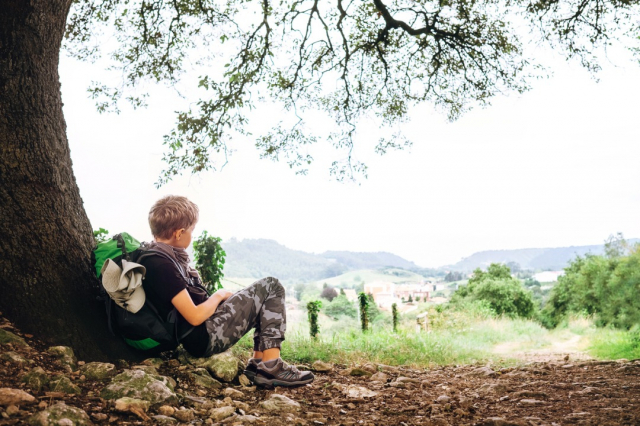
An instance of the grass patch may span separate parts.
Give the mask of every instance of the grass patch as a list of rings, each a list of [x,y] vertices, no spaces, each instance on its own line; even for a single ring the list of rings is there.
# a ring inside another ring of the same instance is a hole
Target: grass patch
[[[282,357],[288,361],[296,363],[311,363],[317,360],[350,365],[371,362],[390,365],[404,365],[416,368],[426,368],[445,365],[483,364],[512,365],[522,362],[517,356],[518,352],[548,348],[580,336],[579,350],[584,350],[592,356],[601,359],[640,359],[640,330],[624,331],[595,327],[592,318],[572,318],[554,330],[547,330],[535,321],[522,319],[494,318],[481,311],[450,311],[438,312],[434,309],[429,310],[431,328],[429,333],[415,331],[415,314],[429,308],[420,306],[418,310],[403,316],[398,332],[393,333],[390,316],[385,313],[372,323],[372,329],[365,333],[361,332],[358,318],[342,317],[336,320],[320,315],[320,336],[316,339],[309,338],[309,327],[305,311],[292,309],[286,341],[282,344]],[[233,349],[235,354],[247,357],[253,346],[253,333],[248,333]]]
[[[299,318],[282,347],[283,358],[296,363],[309,363],[319,360],[343,364],[356,364],[366,362],[372,362],[390,365],[404,365],[418,368],[457,364],[474,364],[491,362],[497,364],[512,364],[513,361],[493,353],[494,345],[505,342],[518,342],[526,346],[533,346],[539,344],[548,332],[538,324],[532,321],[503,318],[485,318],[469,313],[437,313],[433,311],[433,326],[429,333],[415,331],[415,315],[404,318],[397,333],[393,333],[391,321],[387,314],[372,323],[372,330],[364,333],[360,330],[358,320],[346,317],[335,320],[328,318],[321,318],[320,336],[316,339],[310,339],[308,332],[308,324],[305,318]],[[249,347],[252,340],[247,340]]]
[[[507,341],[525,341],[534,342],[546,332],[538,325],[529,321],[516,321],[504,319],[493,319],[480,322],[471,327],[460,329],[435,330],[429,333],[419,333],[407,328],[400,329],[397,334],[386,330],[375,331],[364,333],[357,331],[335,333],[329,337],[324,335],[314,340],[300,333],[295,334],[283,344],[283,357],[300,362],[312,362],[318,359],[325,361],[341,363],[352,363],[373,362],[391,365],[406,365],[414,367],[432,367],[440,365],[485,363],[489,361],[497,363],[509,363],[491,352],[495,344]]]
[[[354,331],[346,333],[336,333],[329,338],[323,337],[314,340],[299,334],[295,335],[283,345],[283,357],[300,362],[312,362],[318,359],[337,363],[348,364],[371,362],[393,365],[404,365],[428,367],[438,365],[457,363],[474,363],[483,355],[479,348],[462,335],[455,339],[444,339],[440,336],[433,333],[408,333],[401,331],[396,334],[383,331],[362,333],[358,331]]]
[[[632,360],[640,358],[640,333],[638,330],[626,331],[604,328],[600,328],[594,330],[590,338],[590,345],[588,351],[592,356],[602,359],[619,359],[624,358]]]

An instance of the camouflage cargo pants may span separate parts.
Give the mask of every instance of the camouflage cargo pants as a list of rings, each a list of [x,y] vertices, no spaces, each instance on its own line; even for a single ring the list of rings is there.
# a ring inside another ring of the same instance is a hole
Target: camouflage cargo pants
[[[286,328],[285,291],[281,283],[275,278],[269,277],[259,280],[228,298],[205,323],[210,340],[205,357],[225,351],[252,329],[255,329],[254,336],[254,351],[262,351],[272,348],[280,348]]]

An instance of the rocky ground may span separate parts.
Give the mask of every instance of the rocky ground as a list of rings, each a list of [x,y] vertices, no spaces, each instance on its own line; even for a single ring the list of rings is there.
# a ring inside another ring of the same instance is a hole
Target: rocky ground
[[[316,370],[316,382],[301,388],[268,390],[254,387],[241,374],[243,363],[228,353],[205,360],[194,359],[178,352],[173,358],[145,360],[141,365],[88,363],[76,360],[67,347],[46,348],[0,317],[0,425],[28,424],[35,425],[111,424],[282,425],[640,425],[640,361],[602,361],[565,359],[527,364],[517,368],[493,369],[487,366],[454,366],[425,370],[369,364],[358,366],[316,364],[306,367]]]

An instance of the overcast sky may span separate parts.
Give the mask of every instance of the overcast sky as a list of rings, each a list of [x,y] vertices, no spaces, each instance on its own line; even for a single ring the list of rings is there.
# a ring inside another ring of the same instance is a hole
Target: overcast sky
[[[293,249],[315,252],[328,250],[385,251],[395,253],[422,266],[445,266],[481,250],[599,244],[612,233],[623,232],[626,237],[640,237],[640,136],[638,101],[640,94],[640,64],[621,59],[607,65],[596,83],[582,68],[555,59],[553,77],[534,82],[533,90],[522,95],[495,98],[491,107],[471,111],[452,124],[427,103],[411,111],[412,120],[401,129],[415,144],[411,151],[393,152],[381,157],[369,150],[380,134],[374,122],[360,129],[357,156],[369,165],[369,177],[358,184],[333,182],[328,173],[329,162],[342,157],[327,145],[319,144],[310,153],[318,159],[307,176],[296,176],[285,164],[261,160],[250,138],[236,140],[236,151],[223,171],[184,176],[157,190],[154,185],[162,168],[162,138],[175,122],[174,111],[186,104],[169,89],[154,89],[149,109],[133,111],[125,106],[121,115],[99,115],[85,91],[91,81],[104,76],[101,65],[82,63],[62,56],[60,69],[65,116],[76,178],[92,225],[114,232],[127,231],[144,241],[151,238],[146,219],[150,205],[165,193],[186,195],[201,207],[201,219],[196,232],[204,230],[223,238],[271,238]],[[250,125],[255,135],[284,114],[272,106],[260,109]]]

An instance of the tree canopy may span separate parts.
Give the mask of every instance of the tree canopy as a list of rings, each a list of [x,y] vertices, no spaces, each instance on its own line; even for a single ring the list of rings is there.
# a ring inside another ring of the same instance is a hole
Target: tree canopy
[[[531,293],[524,288],[518,279],[511,277],[510,269],[507,265],[492,263],[485,272],[479,269],[475,270],[467,285],[459,288],[452,296],[451,301],[453,305],[465,306],[465,302],[478,302],[485,303],[495,314],[516,317],[531,318],[535,311],[535,307],[533,303]]]
[[[637,296],[640,285],[640,245],[630,245],[619,235],[608,240],[605,255],[587,255],[583,257],[578,256],[565,270],[565,275],[560,277],[556,286],[552,289],[549,299],[542,312],[541,320],[548,327],[555,327],[572,316],[593,316],[598,326],[610,326],[625,329],[640,325],[640,303]]]
[[[330,302],[335,298],[338,297],[338,292],[335,288],[327,286],[328,287],[324,287],[321,293],[320,297],[326,299]]]
[[[313,158],[305,148],[321,139],[328,141],[342,153],[330,169],[339,180],[366,172],[366,166],[352,156],[357,126],[370,116],[387,131],[407,119],[410,106],[429,101],[454,119],[474,105],[487,105],[496,94],[527,91],[532,78],[541,75],[538,65],[525,48],[531,42],[546,42],[570,58],[576,58],[591,71],[599,70],[599,50],[622,38],[637,39],[638,0],[384,0],[320,2],[316,0],[247,1],[177,0],[170,2],[142,0],[76,0],[69,18],[66,33],[66,49],[80,59],[93,59],[105,53],[124,77],[121,86],[111,88],[97,81],[90,90],[100,110],[116,109],[123,98],[137,107],[146,103],[146,94],[138,89],[146,82],[176,83],[194,64],[203,72],[196,83],[201,98],[188,110],[179,112],[174,130],[164,137],[166,169],[157,183],[162,184],[183,171],[197,172],[216,168],[226,161],[230,139],[235,135],[249,136],[247,126],[251,110],[262,100],[276,103],[291,114],[267,133],[256,136],[256,145],[263,158],[286,161],[297,173],[305,173]],[[384,131],[374,149],[380,154],[412,144],[399,133]],[[309,111],[323,111],[336,125],[326,134],[314,134],[308,129]]]
[[[474,105],[487,105],[496,94],[525,91],[539,71],[527,50],[531,40],[548,43],[592,70],[597,70],[600,50],[618,41],[622,47],[634,49],[638,40],[638,0],[384,0],[320,2],[316,0],[247,1],[177,0],[54,0],[45,2],[10,0],[0,10],[0,132],[3,154],[0,158],[0,216],[9,224],[0,244],[2,267],[0,289],[13,297],[0,299],[1,310],[25,332],[37,333],[55,343],[71,345],[88,359],[119,359],[127,356],[123,347],[103,333],[105,321],[95,298],[99,285],[92,272],[90,256],[94,238],[73,173],[60,92],[58,70],[61,42],[77,58],[91,60],[103,55],[123,78],[114,88],[97,81],[90,89],[100,110],[117,109],[120,101],[130,101],[135,107],[145,105],[148,83],[193,85],[200,92],[190,108],[177,114],[175,129],[166,136],[166,167],[159,184],[184,171],[198,172],[218,167],[225,161],[232,136],[248,137],[251,110],[264,100],[291,112],[270,131],[256,135],[256,144],[263,157],[284,160],[300,174],[313,159],[306,151],[308,145],[325,139],[342,153],[331,168],[339,180],[367,170],[352,154],[357,132],[372,116],[383,130],[375,151],[382,153],[409,143],[391,134],[395,125],[407,120],[411,106],[424,101],[438,106],[453,120]],[[334,122],[316,135],[309,129],[318,109]],[[188,78],[195,68],[201,75],[191,83]],[[424,124],[424,139],[429,139],[429,126]],[[47,297],[32,297],[45,290]]]

